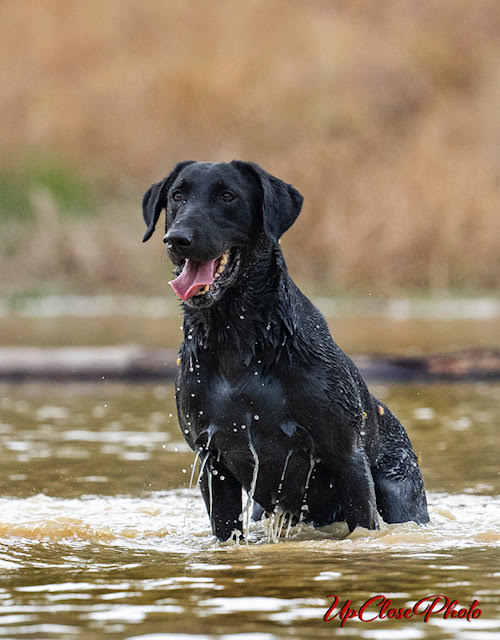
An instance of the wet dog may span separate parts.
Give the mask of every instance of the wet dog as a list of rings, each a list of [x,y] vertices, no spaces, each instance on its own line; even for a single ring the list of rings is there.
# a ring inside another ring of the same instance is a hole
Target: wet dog
[[[251,501],[261,506],[257,510],[293,523],[302,520],[317,526],[345,520],[351,532],[356,527],[378,528],[378,512],[386,522],[429,522],[423,482],[414,452],[403,426],[385,405],[372,396],[354,364],[333,341],[323,316],[290,279],[278,241],[300,213],[303,198],[297,190],[252,163],[237,161],[226,163],[183,162],[145,193],[142,212],[147,226],[144,242],[151,237],[163,208],[166,212],[165,243],[177,277],[170,283],[182,303],[184,314],[184,340],[181,347],[176,397],[180,427],[190,447],[201,456],[200,486],[214,534],[222,540],[241,535],[245,520],[247,528]],[[243,506],[242,487],[248,495]]]

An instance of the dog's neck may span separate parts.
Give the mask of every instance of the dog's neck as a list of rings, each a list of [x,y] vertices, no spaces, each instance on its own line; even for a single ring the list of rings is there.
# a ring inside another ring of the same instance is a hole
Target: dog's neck
[[[257,243],[256,251],[252,251],[252,255],[243,257],[241,271],[238,281],[213,305],[207,308],[196,309],[184,304],[184,349],[191,353],[196,359],[200,350],[208,350],[214,358],[226,348],[237,351],[246,364],[261,353],[267,361],[278,348],[284,353],[294,339],[296,310],[299,296],[297,288],[288,274],[284,258],[279,245],[265,237],[261,237]]]

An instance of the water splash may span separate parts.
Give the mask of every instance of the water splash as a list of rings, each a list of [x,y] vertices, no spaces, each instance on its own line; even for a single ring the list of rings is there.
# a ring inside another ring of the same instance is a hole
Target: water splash
[[[280,507],[276,506],[272,514],[269,516],[267,524],[267,542],[275,544],[279,542],[281,535],[282,530],[287,517],[287,512],[284,512]]]
[[[267,528],[267,532],[268,542],[278,543],[281,536],[284,525],[288,518],[291,522],[292,515],[282,510],[282,508],[277,504],[274,509],[274,510],[264,522],[264,523]],[[278,487],[277,496],[277,503],[279,501],[288,464],[293,451],[294,450],[290,450],[287,455],[283,468]]]
[[[207,451],[201,465],[197,479],[197,485],[199,485],[200,480],[204,471],[206,464],[211,453],[210,448],[211,441],[214,435],[220,428],[215,425],[210,425],[207,429],[208,436],[207,441],[203,448]]]
[[[213,469],[208,468],[208,483],[209,505],[209,509],[208,511],[210,523],[212,521],[213,499],[212,483],[213,481]]]
[[[199,472],[197,480],[197,485],[199,485],[201,479],[207,462],[210,455],[210,451],[206,451],[205,455],[202,462],[200,466]]]
[[[207,550],[228,550],[216,541],[207,522],[201,496],[196,497],[196,509],[190,516],[189,530],[184,525],[186,489],[152,493],[141,497],[105,496],[89,496],[84,498],[66,499],[38,495],[27,498],[0,498],[0,537],[8,546],[23,544],[29,540],[36,540],[74,545],[80,549],[82,541],[128,549],[166,550],[178,553],[195,553]],[[364,553],[385,553],[396,550],[408,553],[419,553],[453,549],[497,547],[500,542],[500,507],[497,498],[468,494],[436,494],[429,493],[431,524],[424,526],[408,523],[387,525],[383,522],[379,531],[369,531],[360,527],[350,534],[344,522],[316,528],[302,521],[292,527],[292,514],[279,514],[278,532],[285,530],[284,536],[275,536],[281,544],[298,545],[302,549],[316,549],[319,540],[322,547],[341,554]],[[256,523],[252,530],[255,544],[267,543],[266,522]]]
[[[195,455],[194,462],[193,460],[192,468],[189,485],[189,490],[192,490],[193,486],[194,473],[195,473],[196,466],[200,458],[200,451],[198,450]]]
[[[245,519],[245,537],[248,544],[248,539],[250,524],[250,512],[253,505],[254,498],[258,474],[259,468],[259,462],[258,455],[252,440],[251,429],[249,425],[248,432],[248,437],[249,447],[254,460],[254,467],[250,489],[247,495],[247,501],[243,511]]]
[[[311,477],[315,466],[316,461],[311,455],[310,460],[310,467],[307,475],[306,480],[304,487],[304,493],[301,510],[300,519],[301,521],[304,516],[304,512],[308,510],[307,499],[307,493],[309,488],[310,482]]]
[[[267,542],[277,544],[283,537],[286,539],[290,537],[293,520],[293,516],[292,512],[282,510],[281,508],[277,506],[272,514],[263,520],[263,525],[267,534]],[[287,527],[284,533],[283,532],[286,523]]]
[[[196,466],[199,461],[200,457],[200,450],[197,450],[192,465],[191,473],[190,478],[188,490],[188,494],[186,500],[186,519],[190,510],[192,511],[194,507],[194,499],[196,494],[193,490],[193,483]]]
[[[288,463],[291,456],[294,450],[290,450],[287,456],[285,461],[284,466],[278,487],[278,500],[281,493],[285,476]]]

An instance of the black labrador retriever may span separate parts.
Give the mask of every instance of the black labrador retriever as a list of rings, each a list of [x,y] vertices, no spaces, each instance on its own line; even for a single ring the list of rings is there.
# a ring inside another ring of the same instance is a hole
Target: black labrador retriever
[[[278,241],[300,213],[303,198],[296,189],[249,162],[207,163],[189,161],[178,164],[169,176],[151,187],[143,198],[143,215],[148,228],[143,241],[150,239],[162,210],[166,209],[166,233],[163,239],[177,276],[171,284],[184,309],[184,340],[181,347],[176,397],[180,426],[190,447],[201,455],[200,485],[214,534],[221,540],[241,536],[252,498],[262,511],[293,524],[300,520],[319,526],[345,520],[351,532],[356,526],[378,529],[378,511],[386,523],[413,521],[424,524],[429,520],[423,482],[414,451],[402,425],[386,406],[371,395],[354,364],[332,340],[325,318],[290,278]],[[242,506],[242,486],[249,496]]]

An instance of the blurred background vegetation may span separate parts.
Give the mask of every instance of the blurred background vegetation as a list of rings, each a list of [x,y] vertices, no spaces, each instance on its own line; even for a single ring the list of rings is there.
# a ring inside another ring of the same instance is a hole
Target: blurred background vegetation
[[[304,212],[282,242],[293,276],[312,293],[354,292],[387,295],[416,292],[492,292],[500,283],[500,121],[500,5],[498,0],[164,0],[3,0],[0,5],[0,271],[0,294],[121,292],[151,294],[166,293],[169,271],[160,234],[143,247],[140,199],[147,186],[165,176],[178,160],[252,160],[296,186],[305,196]]]

